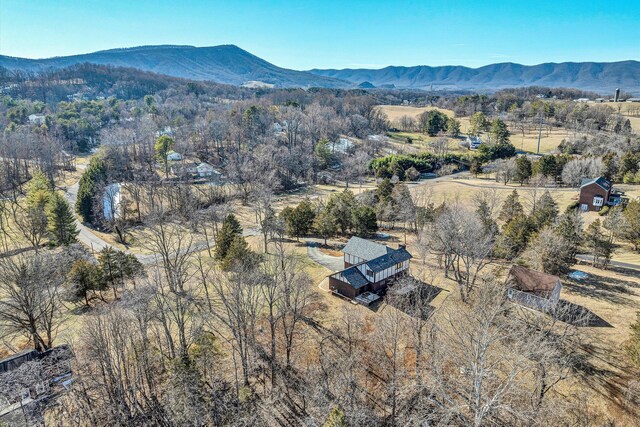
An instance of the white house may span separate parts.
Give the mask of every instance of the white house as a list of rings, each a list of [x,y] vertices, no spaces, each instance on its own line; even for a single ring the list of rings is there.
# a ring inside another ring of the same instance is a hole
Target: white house
[[[286,129],[280,123],[276,122],[272,125],[272,127],[273,133],[276,135],[285,131]]]
[[[352,141],[346,138],[339,138],[338,141],[333,144],[333,153],[337,152],[345,154],[347,153],[353,148],[354,144]]]
[[[182,154],[179,153],[174,151],[170,151],[167,155],[167,160],[170,161],[179,161],[183,159],[183,158]]]
[[[109,184],[105,189],[103,197],[103,215],[105,220],[111,221],[120,217],[122,213],[121,200],[121,184],[117,183]]]
[[[30,124],[41,125],[45,123],[45,115],[39,114],[32,114],[28,116],[28,119]]]
[[[197,173],[199,177],[211,177],[216,175],[220,175],[220,173],[211,165],[205,162],[202,162],[196,166],[196,173]]]

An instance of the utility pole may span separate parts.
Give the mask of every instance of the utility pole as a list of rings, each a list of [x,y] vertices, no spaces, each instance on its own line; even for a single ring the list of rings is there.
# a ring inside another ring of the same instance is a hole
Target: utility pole
[[[537,153],[539,156],[540,152],[541,134],[542,133],[543,117],[544,117],[541,113],[540,118],[540,123],[538,139],[537,149]]]

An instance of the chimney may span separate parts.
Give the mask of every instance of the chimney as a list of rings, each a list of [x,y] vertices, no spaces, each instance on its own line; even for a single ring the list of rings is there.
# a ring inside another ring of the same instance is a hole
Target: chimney
[[[614,101],[615,102],[619,102],[620,98],[620,88],[616,88],[615,92]]]

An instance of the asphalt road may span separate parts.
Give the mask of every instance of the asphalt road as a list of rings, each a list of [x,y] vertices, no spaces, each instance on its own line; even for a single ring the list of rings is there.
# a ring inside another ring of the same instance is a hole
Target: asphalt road
[[[624,268],[628,269],[639,270],[640,272],[640,264],[636,264],[616,261],[610,260],[609,265],[616,267]],[[578,260],[586,262],[593,262],[593,256],[585,254],[579,254],[575,256]]]

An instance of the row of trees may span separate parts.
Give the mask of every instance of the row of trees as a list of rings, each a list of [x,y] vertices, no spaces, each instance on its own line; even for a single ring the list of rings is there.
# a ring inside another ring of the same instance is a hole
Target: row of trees
[[[9,250],[11,243],[10,239],[17,237],[26,240],[37,254],[46,240],[51,246],[69,245],[76,242],[76,238],[79,232],[76,226],[75,219],[68,203],[59,191],[54,190],[50,180],[40,171],[36,171],[26,187],[26,198],[5,199],[2,204],[2,232],[5,249]]]

